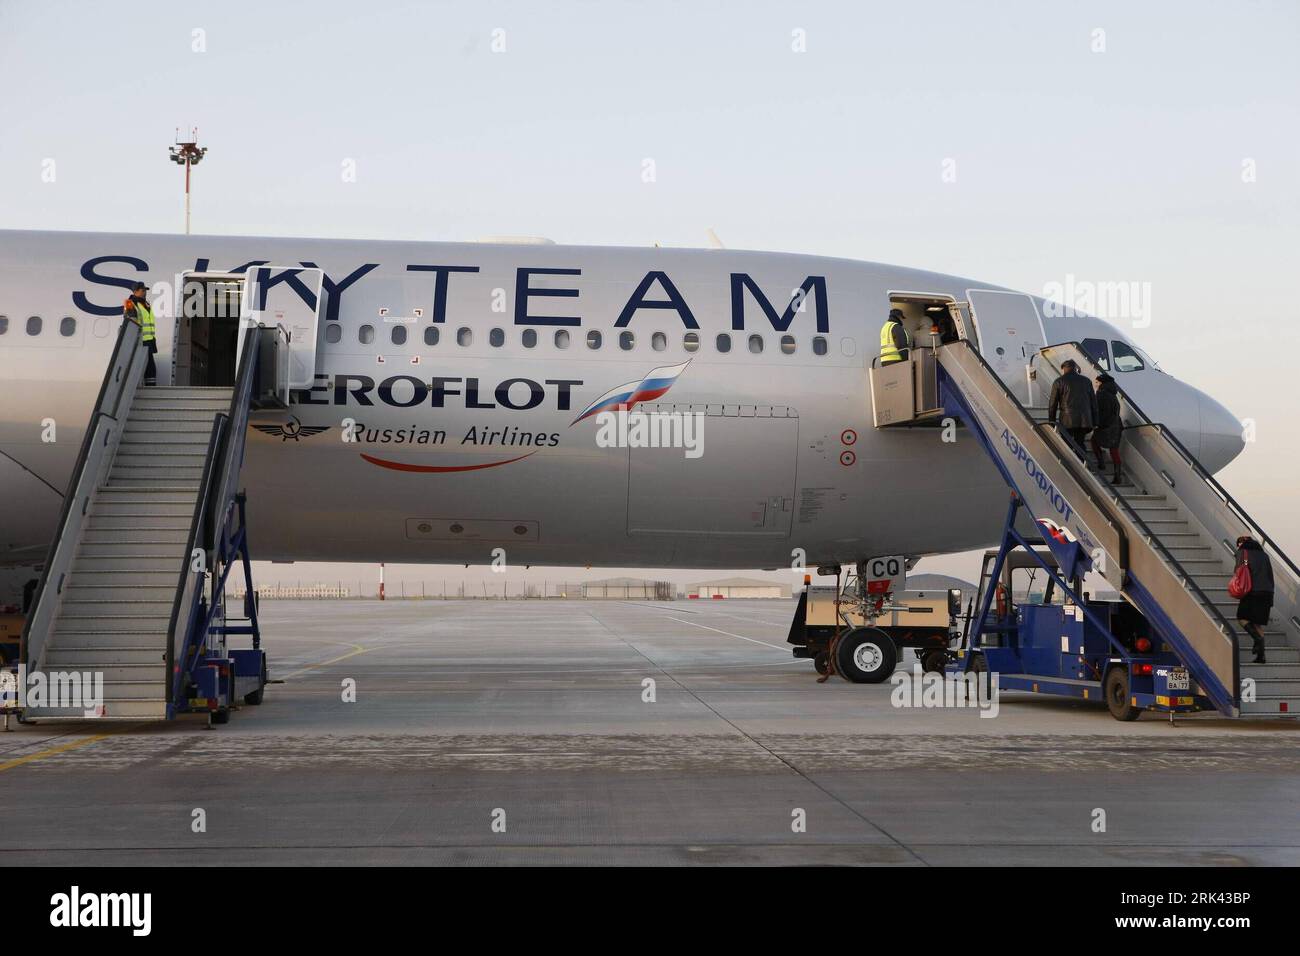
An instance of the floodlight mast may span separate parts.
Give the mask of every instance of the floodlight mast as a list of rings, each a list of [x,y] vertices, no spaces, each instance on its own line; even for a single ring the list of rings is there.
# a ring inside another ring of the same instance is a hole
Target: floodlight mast
[[[187,139],[182,139],[178,128],[176,135],[176,143],[169,148],[171,162],[185,167],[185,234],[190,234],[191,209],[191,168],[202,160],[207,151],[207,147],[199,147],[197,140],[197,128],[191,128]]]

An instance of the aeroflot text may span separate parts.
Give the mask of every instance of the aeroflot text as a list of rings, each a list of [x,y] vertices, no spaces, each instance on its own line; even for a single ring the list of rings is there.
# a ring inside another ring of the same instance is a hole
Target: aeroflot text
[[[503,409],[523,411],[539,407],[546,399],[549,386],[553,386],[554,408],[560,411],[571,410],[572,388],[583,385],[583,380],[547,379],[540,383],[530,379],[518,377],[506,379],[496,384],[482,384],[477,377],[434,376],[425,380],[409,375],[395,375],[376,383],[371,376],[339,373],[333,376],[325,375],[316,375],[318,383],[311,390],[295,391],[293,398],[294,404],[374,407],[377,403],[398,408],[409,408],[426,405],[435,408],[446,408],[449,399],[456,399],[468,409]]]
[[[1002,439],[1010,451],[1023,466],[1027,475],[1036,483],[1039,489],[1061,516],[1067,521],[1073,516],[1072,508],[1062,495],[1058,492],[1054,485],[1039,468],[1034,460],[1016,438],[1010,434],[1008,429],[1003,430]]]

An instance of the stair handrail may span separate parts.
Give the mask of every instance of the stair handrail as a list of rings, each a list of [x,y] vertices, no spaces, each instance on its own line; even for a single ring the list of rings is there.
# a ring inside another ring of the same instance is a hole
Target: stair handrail
[[[1004,397],[1010,401],[1032,431],[1044,435],[1055,431],[1043,427],[1044,423],[1037,422],[1019,399],[1011,390],[969,339],[959,339],[940,346],[941,349],[964,345],[1002,392]],[[1101,515],[1119,540],[1122,549],[1127,550],[1127,538],[1123,529],[1114,522],[1104,501],[1096,496],[1084,481],[1079,478],[1076,467],[1072,461],[1063,457],[1059,457],[1059,462],[1067,473],[1075,482],[1088,500]]]
[[[184,677],[191,667],[191,660],[202,648],[215,604],[203,620],[199,620],[199,601],[208,573],[216,577],[217,543],[223,540],[230,517],[244,452],[248,416],[259,353],[259,341],[266,328],[255,326],[245,329],[239,364],[228,410],[215,416],[175,598],[169,623],[168,662],[170,677],[168,688],[168,703],[178,699]],[[191,566],[191,557],[197,548],[203,552],[202,570],[196,571]]]
[[[1153,427],[1157,432],[1185,461],[1193,471],[1233,512],[1248,527],[1253,531],[1256,539],[1270,547],[1296,577],[1300,579],[1300,569],[1281,548],[1245,510],[1221,484],[1198,460],[1166,425],[1150,418],[1117,381],[1116,386],[1127,407],[1135,413],[1145,424]],[[1078,342],[1070,341],[1045,347],[1040,351],[1046,355],[1051,349],[1073,346],[1087,359],[1098,374],[1108,373]]]
[[[281,326],[269,327],[260,325],[247,328],[244,332],[244,340],[240,353],[240,362],[227,413],[229,426],[224,437],[221,458],[223,466],[220,476],[219,492],[211,501],[210,536],[206,543],[208,550],[214,549],[224,538],[226,528],[230,523],[245,451],[247,427],[252,401],[253,387],[257,380],[262,338],[266,336],[287,338]]]
[[[77,549],[91,500],[99,486],[100,473],[115,426],[120,424],[123,399],[129,394],[133,396],[145,369],[140,324],[125,319],[121,325],[71,473],[55,529],[21,634],[20,661],[30,670],[39,670],[43,662],[46,639],[52,627],[63,589],[63,582]],[[53,583],[52,603],[45,600],[52,579]],[[93,455],[98,458],[95,469],[86,468]]]
[[[1181,579],[1180,584],[1193,595],[1217,624],[1219,630],[1232,645],[1233,681],[1231,687],[1226,687],[1234,707],[1238,705],[1240,697],[1240,685],[1238,665],[1239,651],[1238,636],[1221,612],[1201,589],[1182,565],[1171,553],[1164,543],[1137,513],[1135,508],[1118,489],[1110,488],[1110,492],[1128,520],[1136,525],[1145,543],[1159,554],[1160,559],[1173,569]],[[1036,423],[1027,410],[969,340],[958,340],[964,343],[995,382],[1031,425],[1033,430],[1045,435],[1056,431],[1046,427],[1047,423]],[[1060,460],[1076,483],[1105,516],[1112,528],[1117,527],[1110,517],[1111,509],[1100,504],[1085,482],[1080,480],[1072,461],[1061,455]],[[1118,529],[1122,546],[1128,548],[1128,536]],[[949,348],[959,343],[954,342],[942,347]],[[1121,570],[1127,575],[1128,568],[1122,565]]]
[[[1182,587],[1192,593],[1207,614],[1232,645],[1233,683],[1228,689],[1234,706],[1239,706],[1241,693],[1239,664],[1240,646],[1237,631],[1218,607],[1200,587],[1193,577],[1172,554],[1164,542],[1137,513],[1131,502],[1118,489],[1112,488],[1112,492],[1129,517],[1139,528],[1145,541],[1176,574]],[[1137,414],[1156,428],[1157,433],[1177,441],[1168,429],[1151,421],[1136,403],[1131,402],[1121,388],[1121,394]],[[1039,351],[1050,362],[1049,350],[1073,344],[1099,373],[1103,371],[1078,343],[1060,343],[1045,347]],[[1191,457],[1184,447],[1182,454],[1186,457]]]
[[[218,456],[228,419],[224,413],[219,413],[214,418],[208,441],[204,465],[181,564],[180,573],[169,621],[165,660],[168,674],[166,700],[170,709],[179,696],[187,653],[202,587],[209,570],[210,553],[199,545],[207,536],[206,528],[213,477],[218,466]],[[198,568],[193,567],[193,556],[196,550],[203,551],[203,560]]]

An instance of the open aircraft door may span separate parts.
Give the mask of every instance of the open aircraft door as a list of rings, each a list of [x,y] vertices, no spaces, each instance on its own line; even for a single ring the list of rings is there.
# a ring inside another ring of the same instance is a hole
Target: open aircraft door
[[[288,358],[287,386],[291,389],[309,389],[315,384],[320,315],[322,300],[323,271],[315,268],[263,266],[249,267],[244,287],[241,328],[260,325],[282,329],[287,342]]]
[[[1032,297],[1021,293],[979,289],[966,291],[978,337],[978,346],[981,355],[1007,387],[1024,406],[1041,404],[1036,393],[1036,382],[1031,379],[1030,372],[1038,353],[1047,343],[1040,315]]]

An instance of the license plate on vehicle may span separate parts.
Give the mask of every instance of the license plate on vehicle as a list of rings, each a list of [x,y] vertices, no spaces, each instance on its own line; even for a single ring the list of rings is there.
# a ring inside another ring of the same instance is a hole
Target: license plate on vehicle
[[[1169,670],[1167,678],[1167,689],[1171,691],[1178,690],[1189,691],[1190,685],[1189,673],[1186,668],[1176,667]]]

